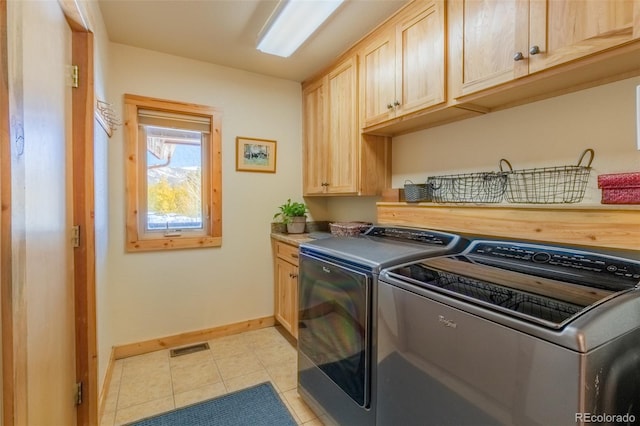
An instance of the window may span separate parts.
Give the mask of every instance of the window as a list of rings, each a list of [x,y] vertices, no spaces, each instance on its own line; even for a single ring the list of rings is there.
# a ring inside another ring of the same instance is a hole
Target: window
[[[128,251],[142,251],[221,246],[221,141],[220,114],[218,110],[205,106],[168,101],[126,94],[125,101],[127,160],[126,168],[127,234],[126,247]]]

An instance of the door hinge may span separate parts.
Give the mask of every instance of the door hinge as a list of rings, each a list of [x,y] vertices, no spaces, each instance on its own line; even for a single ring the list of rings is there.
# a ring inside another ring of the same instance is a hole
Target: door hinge
[[[80,226],[76,225],[72,226],[71,233],[71,239],[72,247],[77,249],[80,245]]]
[[[76,394],[75,398],[76,404],[77,406],[82,404],[83,400],[83,384],[82,382],[78,382],[77,384],[76,382]]]
[[[78,88],[79,86],[79,70],[77,65],[72,65],[71,68],[71,84],[73,88]]]

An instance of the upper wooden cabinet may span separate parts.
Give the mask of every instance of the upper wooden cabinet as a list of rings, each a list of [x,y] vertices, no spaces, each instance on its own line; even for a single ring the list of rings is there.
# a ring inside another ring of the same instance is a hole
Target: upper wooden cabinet
[[[640,0],[413,0],[337,59],[337,66],[303,84],[305,108],[305,142],[308,148],[305,157],[305,195],[332,194],[376,195],[374,190],[383,179],[379,175],[372,181],[364,171],[369,166],[363,154],[381,148],[360,134],[390,137],[451,122],[629,77],[640,75]],[[356,71],[357,93],[340,85],[352,84],[354,76],[338,73],[330,87],[328,74],[350,61],[349,73]],[[344,166],[333,173],[327,163],[335,164],[339,149],[343,152],[337,164]],[[339,147],[330,148],[338,138],[343,141]],[[351,146],[344,145],[345,138],[356,143]],[[316,158],[327,158],[318,166]],[[347,112],[357,111],[357,119]],[[380,159],[373,155],[374,164]]]
[[[619,46],[638,38],[640,26],[640,0],[579,1],[569,0],[449,0],[449,23],[454,55],[459,55],[460,64],[459,69],[461,84],[454,94],[455,98],[470,94],[600,52]]]
[[[444,6],[442,1],[426,1],[420,0],[403,10],[395,23],[380,29],[376,37],[370,41],[360,53],[361,73],[361,85],[362,127],[367,127],[425,108],[445,102],[445,49]]]
[[[329,149],[324,156],[325,160],[319,163],[327,168],[325,172],[326,179],[325,183],[326,193],[356,193],[358,189],[358,150],[360,134],[358,128],[357,63],[356,58],[352,57],[329,72],[326,78],[326,92],[327,142],[325,146]]]
[[[390,184],[390,139],[382,136],[361,135],[358,124],[358,83],[357,60],[355,55],[341,62],[317,80],[303,86],[303,192],[304,196],[315,195],[377,195]]]
[[[351,194],[359,192],[357,185],[358,155],[357,151],[359,134],[357,124],[357,67],[356,58],[352,57],[337,66],[322,78],[305,88],[303,92],[304,161],[303,166],[304,170],[303,187],[304,195],[333,194]]]
[[[320,194],[324,192],[326,179],[327,161],[326,153],[328,149],[324,135],[328,130],[324,102],[325,104],[325,77],[310,84],[303,89],[303,162],[302,166],[303,170],[303,191],[304,195],[313,194]]]
[[[530,20],[530,29],[529,44],[523,47],[528,50],[529,72],[534,72],[624,44],[640,37],[640,0],[576,1],[553,1],[531,0],[529,8]]]

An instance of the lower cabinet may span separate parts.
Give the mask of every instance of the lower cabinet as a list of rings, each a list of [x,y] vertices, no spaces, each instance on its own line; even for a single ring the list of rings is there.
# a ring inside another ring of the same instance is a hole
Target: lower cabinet
[[[275,308],[275,320],[296,339],[298,334],[298,247],[278,241],[274,241],[273,244],[275,257],[274,262],[275,298],[274,302]]]

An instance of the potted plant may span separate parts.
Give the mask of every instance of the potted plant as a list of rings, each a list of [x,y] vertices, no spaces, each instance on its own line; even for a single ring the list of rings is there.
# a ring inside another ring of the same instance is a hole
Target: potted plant
[[[274,215],[274,219],[279,219],[284,224],[286,224],[288,233],[304,233],[305,229],[307,208],[305,204],[300,202],[293,202],[289,198],[286,203],[281,205],[278,212]]]

